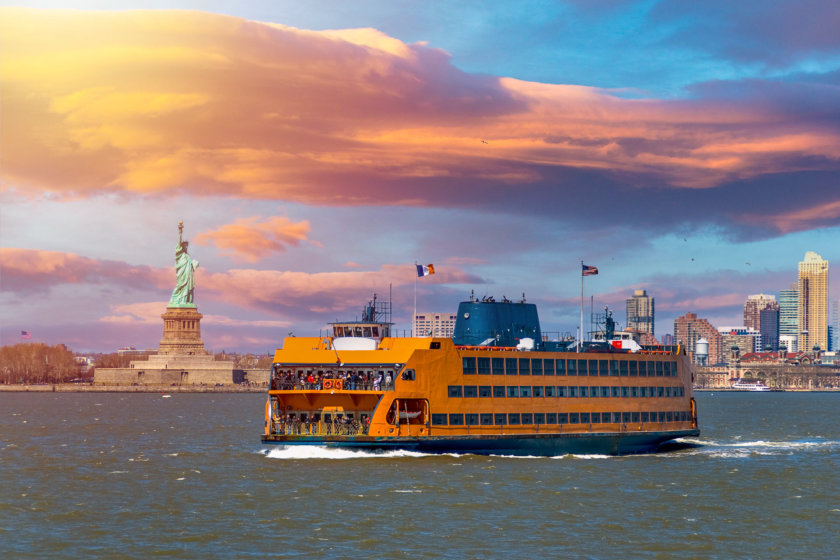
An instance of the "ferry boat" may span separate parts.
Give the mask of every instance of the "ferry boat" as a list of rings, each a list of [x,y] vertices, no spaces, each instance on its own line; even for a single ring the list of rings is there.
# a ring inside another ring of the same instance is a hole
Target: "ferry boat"
[[[770,388],[765,385],[760,381],[756,381],[752,382],[739,378],[731,385],[731,389],[735,390],[744,391],[752,391],[759,392],[770,391]]]
[[[536,306],[530,303],[471,298],[459,305],[453,338],[391,337],[389,322],[376,322],[374,312],[364,314],[368,321],[333,324],[332,337],[287,337],[275,354],[265,411],[264,444],[286,446],[309,445],[370,450],[411,450],[420,452],[552,456],[567,454],[624,454],[654,451],[666,441],[699,435],[690,364],[683,347],[638,348],[635,352],[607,342],[581,343],[543,340]]]

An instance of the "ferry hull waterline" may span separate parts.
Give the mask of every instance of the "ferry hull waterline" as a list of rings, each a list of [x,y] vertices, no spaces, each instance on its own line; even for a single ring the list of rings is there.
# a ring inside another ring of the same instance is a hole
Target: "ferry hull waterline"
[[[543,341],[534,304],[469,300],[460,304],[453,338],[388,337],[389,323],[376,323],[376,312],[366,313],[367,323],[335,323],[332,337],[289,337],[276,353],[265,411],[265,426],[262,443],[272,446],[314,446],[372,451],[405,450],[427,453],[447,453],[549,456],[572,454],[616,455],[653,452],[673,439],[699,436],[690,364],[682,347],[625,350],[619,344],[599,343],[571,349],[569,342]]]

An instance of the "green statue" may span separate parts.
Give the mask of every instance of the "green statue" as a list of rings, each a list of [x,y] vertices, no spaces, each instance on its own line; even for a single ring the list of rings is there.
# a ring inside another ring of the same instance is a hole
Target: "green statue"
[[[179,222],[179,239],[175,254],[176,282],[169,304],[170,307],[196,307],[194,300],[194,290],[195,284],[194,273],[199,264],[197,260],[192,260],[188,253],[188,242],[182,240],[183,226],[183,222]]]

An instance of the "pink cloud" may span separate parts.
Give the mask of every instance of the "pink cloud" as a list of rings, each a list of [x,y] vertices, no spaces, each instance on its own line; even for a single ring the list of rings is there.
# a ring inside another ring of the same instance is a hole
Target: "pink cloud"
[[[204,13],[177,11],[80,12],[3,8],[5,26],[0,42],[4,68],[0,83],[4,91],[3,137],[16,139],[0,146],[7,188],[49,191],[67,196],[117,190],[136,194],[184,192],[338,205],[446,205],[456,197],[481,199],[487,183],[502,185],[515,195],[522,186],[551,178],[551,169],[564,168],[653,177],[660,186],[701,189],[763,174],[821,168],[840,159],[840,135],[836,130],[750,102],[630,100],[589,87],[533,83],[465,74],[452,65],[447,54],[421,44],[408,45],[374,30],[308,31]],[[256,224],[234,224],[207,237],[247,263],[302,239],[302,231],[277,239],[275,229],[262,230]],[[430,178],[456,181],[460,189],[418,190],[413,182]]]
[[[283,252],[287,247],[299,245],[301,241],[305,241],[310,230],[309,221],[304,221],[295,223],[284,217],[277,217],[261,220],[257,217],[239,219],[233,223],[224,225],[214,231],[201,233],[195,236],[195,243],[203,245],[214,244],[237,261],[256,262],[273,253]]]

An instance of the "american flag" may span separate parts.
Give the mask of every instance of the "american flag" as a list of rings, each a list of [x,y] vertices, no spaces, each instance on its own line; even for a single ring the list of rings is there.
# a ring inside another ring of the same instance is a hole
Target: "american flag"
[[[582,276],[597,275],[598,271],[597,267],[588,265],[582,264]]]
[[[21,331],[21,339],[31,339],[31,333],[28,331]]]

